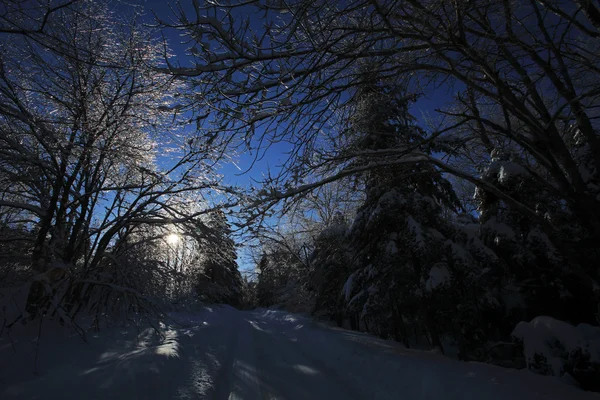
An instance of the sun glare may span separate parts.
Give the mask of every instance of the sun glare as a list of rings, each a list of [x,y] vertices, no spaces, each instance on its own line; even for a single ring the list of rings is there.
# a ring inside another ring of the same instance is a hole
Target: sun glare
[[[166,238],[167,243],[168,243],[172,245],[177,244],[180,240],[180,236],[174,233],[170,233]]]

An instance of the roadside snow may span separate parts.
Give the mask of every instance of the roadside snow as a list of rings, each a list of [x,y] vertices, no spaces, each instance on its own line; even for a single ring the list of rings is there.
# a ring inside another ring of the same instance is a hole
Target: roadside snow
[[[513,331],[512,336],[523,341],[526,359],[530,368],[535,367],[536,363],[536,356],[541,356],[545,358],[555,376],[563,376],[565,361],[572,355],[582,352],[589,356],[589,360],[596,363],[600,362],[600,328],[585,324],[581,324],[576,327],[568,323],[545,316],[535,317],[531,322],[520,322]]]
[[[75,338],[67,338],[58,326],[46,326],[39,345],[38,376],[33,373],[33,360],[37,343],[29,339],[36,328],[27,326],[12,335],[13,344],[5,337],[0,339],[0,399],[261,399],[427,399],[431,400],[476,399],[569,399],[573,400],[600,399],[600,395],[585,392],[564,384],[557,379],[485,364],[460,362],[432,353],[406,349],[396,342],[380,340],[366,334],[322,326],[307,317],[274,310],[239,311],[228,307],[211,307],[195,313],[173,313],[160,327],[162,338],[150,330],[114,329],[89,334],[89,344]]]

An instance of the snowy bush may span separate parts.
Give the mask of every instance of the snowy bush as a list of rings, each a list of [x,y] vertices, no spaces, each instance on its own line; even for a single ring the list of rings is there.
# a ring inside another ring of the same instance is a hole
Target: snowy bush
[[[512,336],[518,341],[523,343],[527,366],[529,370],[541,374],[562,377],[572,376],[584,389],[595,390],[600,390],[600,327],[596,327],[586,324],[580,324],[576,327],[568,323],[545,316],[535,317],[531,322],[520,322],[513,331]]]

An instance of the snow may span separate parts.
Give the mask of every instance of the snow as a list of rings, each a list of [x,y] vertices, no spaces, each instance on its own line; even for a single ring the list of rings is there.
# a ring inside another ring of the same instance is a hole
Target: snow
[[[505,162],[500,168],[498,174],[498,181],[502,184],[506,184],[513,178],[518,176],[527,174],[527,171],[520,165],[516,163],[512,162]]]
[[[490,230],[498,235],[503,236],[509,238],[515,238],[515,233],[513,229],[505,223],[498,221],[496,217],[492,217],[484,224],[484,228]]]
[[[450,278],[450,274],[447,268],[444,264],[437,264],[436,266],[432,267],[430,271],[428,280],[426,282],[425,288],[427,291],[431,291],[437,288],[447,282]]]
[[[423,236],[423,229],[420,223],[415,220],[412,216],[408,216],[407,221],[408,230],[412,232],[414,234],[415,238],[415,244],[421,249],[423,249],[425,245],[425,240]]]
[[[552,369],[553,376],[562,376],[564,372],[564,363],[569,356],[581,351],[589,355],[592,362],[600,362],[600,328],[585,324],[581,324],[576,327],[568,323],[545,316],[535,317],[531,322],[520,322],[513,331],[512,335],[523,342],[527,363],[530,368],[535,368],[535,361],[536,355],[545,357],[548,364]]]
[[[494,251],[487,246],[477,237],[474,237],[469,240],[470,248],[479,255],[483,257],[487,257],[490,261],[494,263],[498,261],[498,257]]]
[[[345,300],[349,302],[351,295],[353,287],[353,282],[354,278],[357,273],[358,272],[353,272],[348,278],[343,287],[343,291]]]
[[[437,240],[444,240],[445,238],[443,234],[436,229],[432,228],[428,228],[428,231],[431,237]]]
[[[498,258],[494,251],[493,251],[482,242],[479,237],[480,233],[481,225],[474,223],[468,223],[461,226],[463,231],[467,237],[467,245],[470,251],[476,255],[480,257],[485,257],[491,262],[496,262]]]
[[[389,255],[397,254],[398,253],[398,249],[396,245],[395,241],[391,240],[387,242],[385,252]]]
[[[266,110],[262,110],[255,113],[252,116],[247,123],[252,124],[265,119],[273,116],[276,115],[276,111],[267,109]]]
[[[485,364],[460,362],[429,352],[407,349],[395,342],[377,339],[367,334],[319,325],[308,317],[271,310],[238,311],[229,307],[213,307],[194,312],[175,312],[158,327],[162,337],[147,329],[115,328],[88,333],[89,343],[67,337],[60,327],[46,322],[39,346],[38,375],[33,374],[33,351],[37,344],[30,339],[37,326],[26,325],[12,335],[13,344],[6,337],[0,338],[0,399],[235,399],[363,399],[456,400],[485,399],[498,400],[565,399],[576,400],[599,399],[599,395],[582,391],[551,377],[535,375],[525,370],[518,371]]]
[[[446,240],[444,244],[451,249],[453,255],[457,258],[464,261],[470,261],[471,257],[469,253],[461,246],[453,241],[448,239],[449,240]]]

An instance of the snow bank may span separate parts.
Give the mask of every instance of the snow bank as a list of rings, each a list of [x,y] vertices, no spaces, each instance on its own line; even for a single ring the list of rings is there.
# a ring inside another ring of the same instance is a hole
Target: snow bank
[[[585,324],[581,324],[576,327],[568,323],[545,316],[535,317],[531,322],[520,322],[513,331],[512,336],[523,343],[528,368],[533,371],[545,375],[552,375],[561,377],[567,375],[573,375],[581,384],[582,374],[587,377],[591,374],[596,376],[598,384],[600,384],[600,328]]]
[[[552,377],[535,375],[528,372],[473,362],[460,362],[438,354],[406,348],[399,343],[374,337],[368,334],[334,327],[321,328],[305,317],[297,316],[291,320],[284,311],[257,310],[252,317],[259,329],[254,326],[257,335],[255,345],[264,361],[257,369],[267,386],[260,385],[266,398],[271,389],[277,398],[291,400],[309,399],[440,400],[528,400],[535,399],[558,400],[585,400],[600,399],[598,395],[569,386]],[[245,393],[244,399],[253,398]]]

